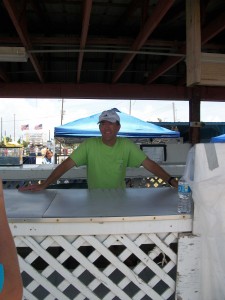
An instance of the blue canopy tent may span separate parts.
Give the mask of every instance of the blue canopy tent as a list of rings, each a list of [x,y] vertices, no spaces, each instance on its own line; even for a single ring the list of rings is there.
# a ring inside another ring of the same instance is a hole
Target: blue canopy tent
[[[220,135],[215,137],[212,137],[210,140],[211,143],[225,143],[225,134]]]
[[[149,139],[156,138],[180,138],[180,132],[170,130],[145,121],[141,120],[137,118],[121,112],[115,109],[120,116],[121,126],[118,136],[130,138],[137,140]],[[55,127],[54,132],[54,137],[59,141],[65,143],[80,143],[86,138],[97,136],[101,136],[98,123],[100,113],[84,118],[78,119],[61,126]]]
[[[120,116],[121,126],[118,136],[130,138],[180,138],[180,132],[170,130],[145,121],[139,119],[130,115],[123,113],[115,109]],[[100,113],[96,114],[88,117],[79,119],[66,124],[54,128],[54,137],[60,140],[69,141],[67,140],[79,141],[85,138],[96,136],[101,136],[98,123]]]

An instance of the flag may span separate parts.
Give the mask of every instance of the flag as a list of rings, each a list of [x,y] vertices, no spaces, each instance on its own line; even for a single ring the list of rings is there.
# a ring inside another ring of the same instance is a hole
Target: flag
[[[25,125],[21,125],[21,129],[22,131],[25,130],[29,130],[29,125],[27,124]]]
[[[42,124],[39,124],[34,127],[35,130],[39,130],[42,129]]]

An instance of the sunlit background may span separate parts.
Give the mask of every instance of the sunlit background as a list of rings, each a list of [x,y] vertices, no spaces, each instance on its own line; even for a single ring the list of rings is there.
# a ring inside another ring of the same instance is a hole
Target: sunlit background
[[[165,122],[189,122],[189,108],[188,101],[174,101],[132,100],[102,100],[80,99],[0,99],[1,134],[8,136],[17,141],[27,132],[21,130],[21,125],[29,125],[29,133],[37,132],[34,127],[42,123],[42,132],[45,140],[54,138],[54,127],[73,121],[77,119],[89,116],[114,107],[125,113],[130,114],[145,121],[156,122],[160,121]],[[201,102],[201,122],[225,122],[225,103],[211,102]]]

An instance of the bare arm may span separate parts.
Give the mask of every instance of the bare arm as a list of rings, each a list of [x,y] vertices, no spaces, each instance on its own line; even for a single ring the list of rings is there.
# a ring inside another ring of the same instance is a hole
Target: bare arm
[[[22,279],[20,273],[19,265],[18,260],[17,253],[13,238],[9,227],[5,209],[2,182],[0,178],[0,263],[2,263],[4,268],[5,276],[3,288],[2,292],[0,294],[0,300],[22,300],[23,286]]]
[[[55,182],[65,173],[70,169],[75,166],[76,166],[75,162],[70,158],[68,156],[68,158],[61,163],[61,164],[56,167],[47,179],[40,184],[36,184],[27,186],[23,186],[19,188],[19,191],[38,191],[42,190],[46,188],[51,184]]]
[[[142,163],[143,167],[158,177],[162,179],[166,182],[171,178],[171,175],[166,172],[162,167],[155,162],[148,158],[146,158]],[[174,178],[171,182],[172,186],[176,188],[178,187],[178,184],[176,180]]]

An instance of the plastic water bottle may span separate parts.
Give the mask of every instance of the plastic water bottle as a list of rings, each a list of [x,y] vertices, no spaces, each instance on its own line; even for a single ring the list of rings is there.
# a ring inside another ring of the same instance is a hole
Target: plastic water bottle
[[[181,177],[178,182],[178,198],[179,196],[178,203],[178,213],[185,214],[187,214],[191,213],[191,209],[192,203],[191,199],[192,199],[191,195],[191,191],[190,187],[183,177]]]

